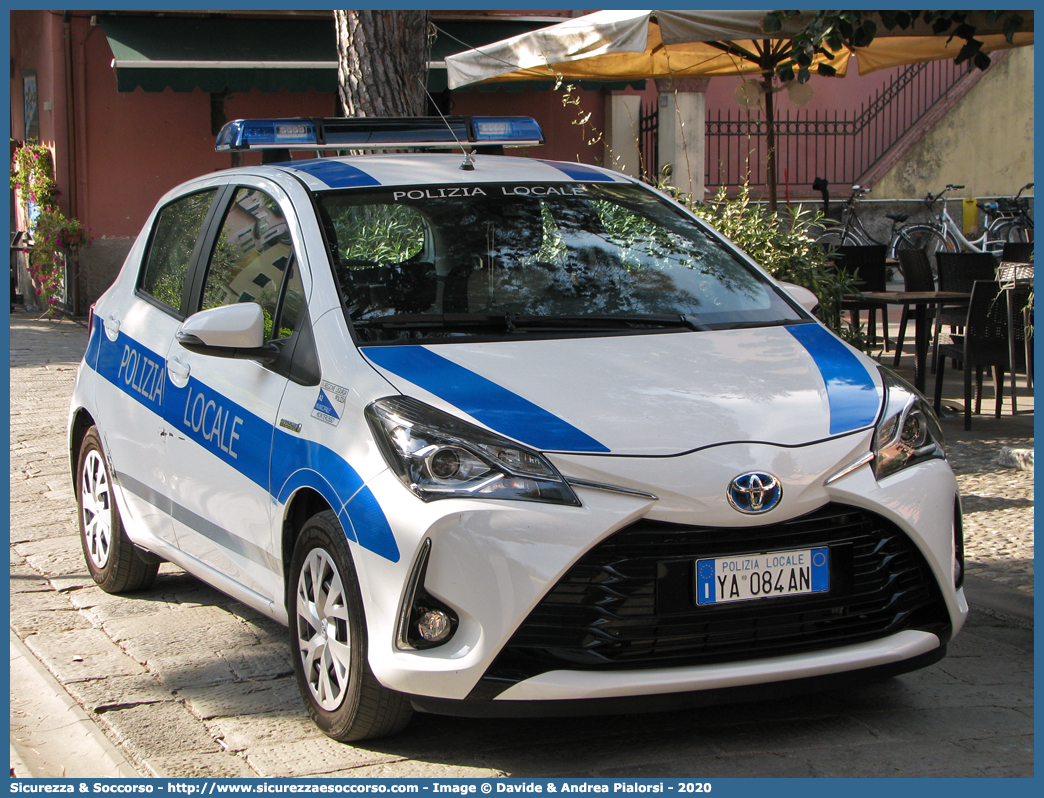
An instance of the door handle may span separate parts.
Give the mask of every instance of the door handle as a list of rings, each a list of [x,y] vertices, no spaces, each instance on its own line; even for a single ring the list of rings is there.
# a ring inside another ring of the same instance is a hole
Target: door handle
[[[103,325],[107,336],[111,341],[115,342],[118,337],[121,324],[121,321],[111,316],[103,320]]]
[[[175,358],[169,358],[166,363],[167,369],[170,376],[175,385],[179,387],[183,387],[187,384],[190,373],[190,366],[182,363]]]

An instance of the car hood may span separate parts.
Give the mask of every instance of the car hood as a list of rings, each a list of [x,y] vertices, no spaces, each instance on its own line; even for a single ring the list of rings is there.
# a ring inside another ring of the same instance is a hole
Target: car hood
[[[669,456],[727,442],[758,442],[794,447],[872,426],[878,414],[884,389],[875,365],[819,325],[810,323],[783,327],[578,338],[398,346],[394,345],[366,346],[361,351],[401,393],[472,418],[484,426],[540,450],[642,456]]]

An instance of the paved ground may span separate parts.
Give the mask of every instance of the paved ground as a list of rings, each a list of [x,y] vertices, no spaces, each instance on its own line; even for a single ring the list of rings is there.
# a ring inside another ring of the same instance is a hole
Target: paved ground
[[[613,777],[957,776],[1033,776],[1032,475],[995,464],[1001,444],[1032,448],[1032,412],[998,420],[975,417],[971,436],[955,421],[944,424],[966,498],[972,619],[939,665],[882,683],[794,700],[748,704],[702,712],[548,721],[489,721],[417,716],[406,732],[391,740],[350,747],[320,735],[305,715],[293,678],[284,629],[166,564],[154,588],[133,598],[108,596],[95,587],[82,563],[66,452],[65,421],[72,380],[86,341],[83,323],[40,321],[19,313],[11,321],[11,497],[12,763],[18,775],[278,776],[393,777],[568,776]],[[1020,396],[1020,408],[1032,409],[1032,398]]]

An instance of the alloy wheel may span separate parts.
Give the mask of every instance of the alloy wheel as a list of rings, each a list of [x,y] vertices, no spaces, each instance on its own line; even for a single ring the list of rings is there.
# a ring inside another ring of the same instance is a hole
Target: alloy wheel
[[[96,449],[86,455],[83,465],[80,494],[86,550],[94,566],[99,570],[104,569],[109,560],[112,543],[111,507],[112,497],[107,473],[103,459]]]
[[[312,695],[321,708],[327,711],[334,711],[341,705],[349,684],[351,656],[351,646],[346,598],[341,576],[330,554],[322,548],[315,548],[308,553],[298,578],[296,607],[297,639],[305,676]]]

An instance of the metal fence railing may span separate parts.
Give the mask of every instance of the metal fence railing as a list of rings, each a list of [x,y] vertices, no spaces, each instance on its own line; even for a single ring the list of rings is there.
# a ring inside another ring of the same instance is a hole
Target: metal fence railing
[[[966,72],[967,66],[958,66],[947,60],[912,65],[903,70],[890,85],[880,90],[857,110],[788,111],[776,114],[775,127],[777,154],[777,175],[781,197],[786,186],[798,187],[804,195],[815,177],[825,177],[831,184],[855,184],[929,111]],[[720,186],[739,186],[746,178],[754,190],[766,185],[766,120],[741,109],[718,109],[708,113],[706,125],[706,184],[710,195]]]
[[[658,145],[658,107],[656,101],[647,104],[643,103],[641,108],[639,130],[639,146],[641,155],[642,177],[649,182],[655,183],[659,172]]]

